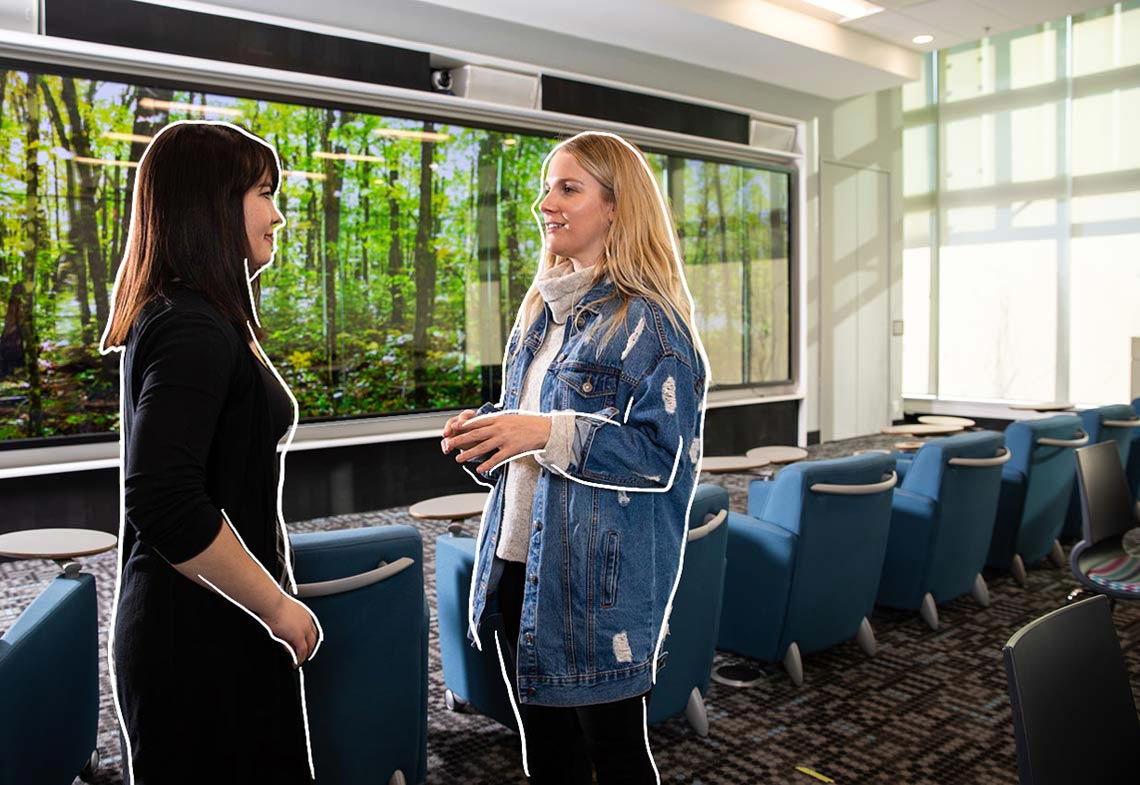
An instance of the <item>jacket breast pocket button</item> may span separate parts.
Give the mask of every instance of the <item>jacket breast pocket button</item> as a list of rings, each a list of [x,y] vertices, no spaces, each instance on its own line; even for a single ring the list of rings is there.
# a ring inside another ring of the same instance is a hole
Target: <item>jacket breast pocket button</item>
[[[586,393],[590,393],[592,391],[593,387],[592,383],[588,380],[582,384],[582,391]]]
[[[530,697],[534,697],[536,694],[536,689],[533,687],[529,687],[526,694]]]

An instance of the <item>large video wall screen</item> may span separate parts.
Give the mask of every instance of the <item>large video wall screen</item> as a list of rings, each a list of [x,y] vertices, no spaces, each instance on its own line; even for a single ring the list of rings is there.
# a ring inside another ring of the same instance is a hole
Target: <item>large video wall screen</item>
[[[242,125],[276,145],[285,171],[278,201],[288,223],[279,234],[276,263],[261,276],[261,319],[269,334],[265,346],[299,401],[303,420],[403,414],[478,405],[486,395],[486,370],[500,364],[504,338],[535,271],[543,239],[530,209],[539,192],[541,162],[557,140],[544,135],[455,125],[443,118],[428,120],[24,70],[0,70],[0,247],[4,253],[0,273],[0,440],[11,445],[30,438],[115,432],[118,418],[118,354],[101,357],[96,348],[106,320],[113,281],[125,245],[136,165],[152,135],[176,119],[223,119]],[[790,174],[785,171],[648,151],[674,212],[701,331],[717,386],[751,385],[790,380],[790,287],[789,244]]]

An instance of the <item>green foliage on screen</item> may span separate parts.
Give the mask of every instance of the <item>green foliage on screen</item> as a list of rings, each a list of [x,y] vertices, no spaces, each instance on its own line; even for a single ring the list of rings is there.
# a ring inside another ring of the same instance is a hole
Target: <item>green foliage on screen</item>
[[[244,126],[276,146],[285,172],[277,202],[286,218],[274,264],[261,275],[260,315],[269,336],[263,344],[298,400],[302,419],[370,416],[456,408],[481,404],[486,367],[498,365],[515,313],[535,273],[543,239],[530,208],[539,194],[541,163],[556,141],[549,137],[313,106],[16,70],[0,71],[0,144],[7,153],[0,163],[0,297],[4,318],[0,342],[0,440],[112,432],[118,425],[118,354],[101,357],[97,350],[128,229],[135,168],[149,138],[169,122],[180,119],[223,119]],[[699,328],[712,362],[714,382],[731,386],[790,378],[788,223],[790,177],[787,172],[649,153],[675,214]]]

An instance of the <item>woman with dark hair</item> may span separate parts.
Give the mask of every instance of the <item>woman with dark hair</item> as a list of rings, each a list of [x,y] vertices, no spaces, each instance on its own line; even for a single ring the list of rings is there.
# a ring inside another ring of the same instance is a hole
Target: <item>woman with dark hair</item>
[[[267,143],[230,124],[186,121],[165,126],[147,147],[139,166],[127,249],[117,276],[112,313],[103,338],[103,351],[122,350],[121,391],[123,519],[121,523],[118,595],[110,642],[113,685],[129,757],[124,763],[134,785],[178,783],[310,783],[312,778],[300,667],[318,647],[321,632],[314,616],[296,599],[278,496],[281,470],[275,448],[296,422],[295,403],[259,347],[261,332],[253,300],[254,279],[274,257],[274,232],[284,220],[273,202],[281,173],[275,152]]]

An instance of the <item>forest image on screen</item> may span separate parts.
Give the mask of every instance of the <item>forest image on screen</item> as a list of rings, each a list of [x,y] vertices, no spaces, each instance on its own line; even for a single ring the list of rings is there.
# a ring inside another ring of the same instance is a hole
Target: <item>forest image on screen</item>
[[[489,393],[486,380],[498,372],[506,337],[538,263],[542,238],[530,208],[540,193],[541,163],[558,138],[379,114],[23,70],[0,70],[0,141],[6,153],[1,163],[0,272],[0,441],[115,432],[118,428],[118,352],[101,357],[97,347],[107,319],[114,279],[126,242],[137,163],[151,138],[167,123],[181,119],[229,120],[259,135],[276,147],[284,170],[277,203],[285,217],[274,263],[261,277],[259,310],[267,335],[264,346],[298,400],[302,421],[445,410],[478,405]],[[785,381],[790,378],[789,172],[648,151],[674,215],[699,329],[710,358],[713,385],[732,386]]]

